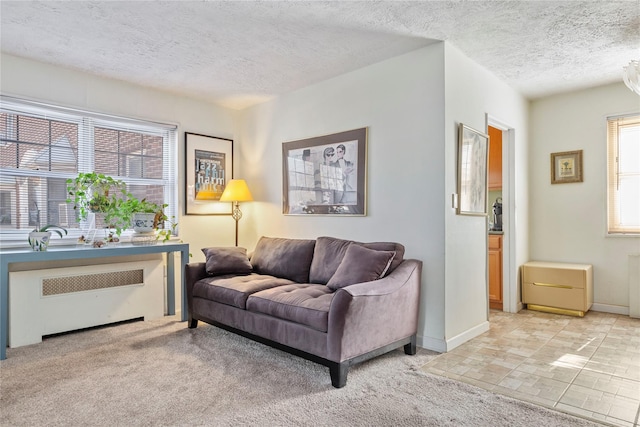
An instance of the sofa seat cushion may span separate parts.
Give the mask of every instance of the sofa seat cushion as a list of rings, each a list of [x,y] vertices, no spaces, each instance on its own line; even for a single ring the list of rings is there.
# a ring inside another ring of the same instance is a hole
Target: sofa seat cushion
[[[393,251],[395,254],[389,267],[385,273],[386,276],[391,273],[403,260],[405,250],[404,246],[398,243],[390,242],[378,242],[364,243],[324,236],[317,238],[309,273],[309,283],[327,284],[336,272],[342,261],[350,244],[356,244],[372,250],[383,251]]]
[[[209,277],[200,280],[195,283],[193,289],[193,298],[201,298],[244,309],[246,308],[247,298],[252,294],[272,288],[293,283],[291,280],[279,278],[273,276],[256,274],[252,274],[239,276],[235,275],[228,275]]]
[[[331,302],[334,295],[333,291],[324,285],[306,284],[291,284],[261,291],[251,295],[247,302],[247,310],[275,317],[308,326],[325,333],[328,329],[328,314]]]

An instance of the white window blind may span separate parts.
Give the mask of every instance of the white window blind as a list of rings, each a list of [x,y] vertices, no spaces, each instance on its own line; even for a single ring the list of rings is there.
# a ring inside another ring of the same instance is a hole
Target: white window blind
[[[640,115],[621,117],[607,118],[608,126],[607,141],[608,147],[608,234],[640,234]]]
[[[66,180],[74,177],[80,172],[98,172],[125,181],[128,190],[139,198],[160,204],[169,204],[164,213],[170,218],[177,216],[177,141],[176,126],[105,115],[1,96],[0,104],[0,240],[7,241],[25,234],[37,226],[55,224],[81,231],[72,203],[67,203]]]

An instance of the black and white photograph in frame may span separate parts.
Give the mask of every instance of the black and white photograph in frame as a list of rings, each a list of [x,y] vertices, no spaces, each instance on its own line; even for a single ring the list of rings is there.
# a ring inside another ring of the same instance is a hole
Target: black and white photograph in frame
[[[219,201],[228,181],[233,178],[233,140],[185,132],[185,215],[231,215],[231,204]]]
[[[488,168],[489,136],[465,125],[460,122],[458,134],[458,193],[459,199],[457,209],[457,214],[464,215],[474,215],[483,216],[487,214]]]
[[[283,143],[283,213],[287,215],[366,215],[366,169],[367,127],[344,132]]]

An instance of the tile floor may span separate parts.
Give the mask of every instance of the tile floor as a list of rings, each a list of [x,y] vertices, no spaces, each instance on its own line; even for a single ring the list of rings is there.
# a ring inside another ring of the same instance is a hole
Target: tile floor
[[[640,320],[620,315],[590,311],[582,318],[524,310],[516,314],[492,310],[490,314],[490,330],[447,353],[443,353],[422,368],[424,371],[466,382],[497,393],[538,404],[605,424],[627,427],[640,427]]]

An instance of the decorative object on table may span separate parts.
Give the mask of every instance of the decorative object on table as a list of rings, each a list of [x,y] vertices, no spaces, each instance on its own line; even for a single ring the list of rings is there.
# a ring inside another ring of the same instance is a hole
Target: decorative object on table
[[[151,232],[152,233],[134,233],[131,237],[131,241],[130,239],[131,244],[136,245],[144,246],[151,245],[155,245],[159,239],[155,233]]]
[[[636,60],[632,60],[628,65],[623,67],[623,79],[626,86],[631,90],[638,95],[640,95],[640,61]]]
[[[51,237],[52,232],[54,232],[60,236],[60,238],[67,234],[67,230],[65,228],[55,225],[50,224],[39,228],[37,228],[30,232],[28,237],[28,241],[33,251],[46,251],[48,247]]]
[[[98,230],[92,228],[87,230],[82,231],[83,234],[77,239],[77,245],[83,247],[91,247],[96,238],[96,233],[97,235]]]
[[[233,140],[186,132],[185,133],[185,215],[230,215],[229,206],[225,203],[218,203],[224,191],[228,181],[233,178]]]
[[[458,166],[457,189],[458,193],[457,214],[462,215],[470,215],[485,216],[487,212],[488,164],[489,136],[461,123],[458,128]]]
[[[583,182],[582,154],[582,150],[577,150],[575,151],[570,151],[554,153],[551,153],[550,157],[551,163],[551,184],[566,183]]]
[[[366,185],[367,127],[339,133],[283,143],[283,213],[289,215],[366,215]]]
[[[250,201],[254,200],[244,179],[231,179],[228,183],[220,199],[221,202],[233,202],[233,209],[232,216],[235,221],[235,245],[238,246],[238,223],[242,216],[242,213],[239,207],[239,202]]]

